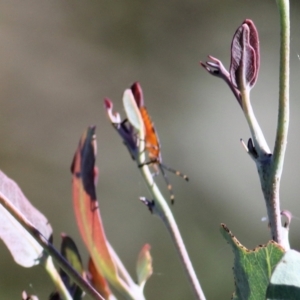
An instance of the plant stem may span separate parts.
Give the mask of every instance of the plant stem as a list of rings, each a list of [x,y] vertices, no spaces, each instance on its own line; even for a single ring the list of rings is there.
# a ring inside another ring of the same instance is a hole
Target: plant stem
[[[265,200],[271,233],[272,239],[282,246],[284,242],[282,236],[281,212],[280,207],[280,183],[282,172],[287,141],[289,118],[289,58],[290,54],[289,45],[290,40],[289,9],[289,0],[277,0],[277,4],[279,9],[281,34],[280,32],[280,68],[279,91],[279,102],[277,128],[275,144],[272,156],[258,123],[253,113],[250,101],[249,91],[246,89],[241,90],[242,100],[242,107],[250,128],[255,148],[257,152],[258,156],[255,160],[260,178],[261,185]]]
[[[290,25],[289,4],[289,0],[276,0],[279,11],[280,21],[280,62],[279,95],[279,100],[278,117],[276,137],[273,155],[273,161],[269,180],[270,194],[270,209],[272,209],[275,214],[276,222],[277,224],[270,223],[271,230],[273,239],[280,244],[282,243],[281,230],[280,204],[279,201],[279,189],[283,166],[286,148],[289,122],[289,80],[290,40]]]
[[[139,132],[140,142],[139,147],[139,151],[140,155],[137,157],[137,161],[138,165],[144,165],[140,169],[143,177],[150,192],[152,196],[155,200],[155,207],[158,214],[161,219],[166,227],[169,233],[181,260],[183,264],[184,269],[191,284],[195,295],[196,299],[201,300],[206,300],[205,296],[198,280],[184,243],[182,238],[178,227],[171,211],[167,203],[153,179],[153,176],[150,171],[148,165],[144,164],[145,162],[145,144],[144,129],[140,127]]]
[[[147,166],[141,167],[141,171],[148,187],[152,195],[155,200],[155,204],[156,208],[160,213],[160,217],[165,225],[169,233],[181,260],[196,297],[196,299],[202,300],[206,299],[196,275],[193,266],[191,262],[187,251],[178,227],[171,211],[166,201],[162,195],[156,184],[154,183],[151,172]]]
[[[33,226],[15,207],[6,197],[2,196],[0,198],[0,204],[21,224],[43,248],[58,264],[76,283],[77,285],[95,300],[104,300],[104,298],[85,280],[74,270],[68,262],[53,246],[38,230],[38,229]],[[71,295],[66,295],[63,297],[67,300],[72,299]]]
[[[252,106],[250,100],[250,95],[249,90],[245,89],[243,89],[242,91],[241,89],[243,111],[249,127],[253,140],[254,145],[259,157],[263,157],[265,155],[270,153],[270,150],[260,127],[253,111]]]
[[[273,186],[272,180],[273,160],[271,156],[270,151],[260,127],[253,112],[252,106],[250,100],[250,93],[246,89],[241,90],[243,111],[248,123],[251,133],[254,144],[255,149],[257,153],[257,157],[254,159],[256,164],[259,175],[261,186],[265,201],[271,232],[272,239],[279,243],[281,240],[281,223],[280,212],[279,189],[279,184]]]
[[[59,293],[64,300],[72,300],[72,298],[69,293],[54,265],[53,262],[52,257],[48,255],[43,264],[45,268],[45,269],[51,278],[53,282],[54,282],[56,287],[59,292]]]

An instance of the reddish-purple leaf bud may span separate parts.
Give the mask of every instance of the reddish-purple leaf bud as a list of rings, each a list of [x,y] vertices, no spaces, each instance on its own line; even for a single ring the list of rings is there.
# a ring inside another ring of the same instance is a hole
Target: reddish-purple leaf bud
[[[132,84],[131,89],[133,95],[138,107],[139,107],[139,108],[144,106],[143,92],[141,87],[139,83],[140,82],[134,82],[136,83]]]
[[[232,83],[240,90],[246,88],[252,88],[256,82],[258,75],[259,67],[260,63],[259,42],[258,33],[256,28],[254,24],[251,20],[247,19],[243,23],[237,30],[233,38],[231,48],[231,54],[230,75]]]
[[[291,212],[287,210],[283,210],[282,212],[281,210],[281,216],[282,216],[286,217],[286,221],[284,223],[283,227],[288,228],[289,228],[290,222],[291,224],[292,217],[293,217]]]

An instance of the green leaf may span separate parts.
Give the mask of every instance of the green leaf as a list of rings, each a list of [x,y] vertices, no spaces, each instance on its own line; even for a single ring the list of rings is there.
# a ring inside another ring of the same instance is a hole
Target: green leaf
[[[267,291],[267,299],[300,299],[300,253],[294,250],[288,250],[284,255],[280,261],[277,265],[272,275]]]
[[[70,264],[79,274],[83,275],[84,273],[84,269],[82,263],[81,257],[79,253],[78,249],[75,243],[72,238],[62,233],[61,235],[62,239],[61,248],[61,254],[67,259]],[[65,274],[64,270],[63,273]]]
[[[266,292],[272,272],[284,253],[284,249],[279,245],[273,241],[269,241],[266,245],[261,245],[253,250],[250,250],[243,246],[234,236],[226,226],[225,224],[221,224],[221,232],[224,237],[231,246],[234,253],[234,267],[233,269],[234,273],[236,290],[233,295],[232,299],[237,300],[256,300],[265,299],[266,295]]]
[[[78,249],[75,243],[72,238],[63,233],[61,235],[62,239],[61,248],[61,253],[75,270],[83,277],[86,278],[86,276],[82,263],[81,257],[79,253]],[[61,268],[60,270],[60,275],[64,282],[67,288],[72,296],[74,300],[78,300],[82,299],[83,293],[83,291],[73,282],[71,282],[69,277]]]

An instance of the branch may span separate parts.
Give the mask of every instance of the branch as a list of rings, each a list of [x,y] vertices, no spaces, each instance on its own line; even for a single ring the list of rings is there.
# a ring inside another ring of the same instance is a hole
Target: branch
[[[167,229],[169,233],[177,251],[182,262],[188,278],[192,286],[196,299],[201,300],[206,300],[205,296],[198,280],[181,235],[178,227],[171,211],[167,203],[153,179],[153,175],[151,173],[147,164],[145,164],[145,130],[143,121],[140,113],[136,106],[136,102],[132,102],[129,106],[133,105],[129,111],[135,115],[133,119],[135,120],[136,128],[138,132],[139,146],[139,155],[136,156],[137,165],[143,167],[140,167],[141,173],[150,192],[154,200],[151,204],[155,206],[153,209],[157,214],[163,222]],[[132,122],[132,118],[129,113],[125,105],[125,110],[127,114],[129,121]],[[149,207],[150,211],[153,208]]]
[[[233,38],[231,48],[231,57],[230,72],[227,71],[219,60],[209,55],[210,61],[201,64],[209,73],[225,80],[233,92],[239,103],[243,111],[249,126],[252,136],[247,145],[242,141],[244,147],[256,164],[260,179],[262,191],[265,199],[272,239],[284,247],[282,235],[283,228],[281,222],[279,189],[286,147],[289,118],[289,54],[290,29],[289,22],[289,0],[276,0],[280,14],[281,38],[280,61],[280,84],[278,118],[276,138],[273,156],[270,151],[261,129],[256,119],[251,105],[250,96],[250,90],[255,84],[258,74],[260,62],[259,40],[257,30],[252,20],[246,19],[236,31]]]
[[[290,25],[289,4],[289,0],[276,0],[279,11],[281,32],[280,33],[280,67],[279,90],[279,100],[278,119],[276,137],[274,149],[272,169],[271,168],[270,180],[269,184],[271,188],[271,192],[273,196],[270,204],[272,205],[271,209],[275,212],[275,216],[277,219],[277,229],[272,222],[270,223],[273,239],[280,244],[282,243],[280,214],[279,201],[279,188],[282,172],[286,148],[289,122],[289,73],[290,45]],[[270,221],[270,214],[269,219]]]

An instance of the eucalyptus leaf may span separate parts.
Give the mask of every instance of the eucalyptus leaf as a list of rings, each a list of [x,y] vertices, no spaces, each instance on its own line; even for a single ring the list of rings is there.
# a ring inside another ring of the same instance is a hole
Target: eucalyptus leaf
[[[288,250],[284,255],[280,261],[277,265],[272,275],[267,291],[267,299],[300,299],[300,253],[294,250]]]
[[[234,265],[233,269],[234,273],[236,290],[233,295],[232,299],[237,300],[264,300],[266,296],[266,293],[270,278],[273,270],[284,254],[284,249],[279,245],[273,241],[269,241],[266,245],[261,245],[252,250],[250,250],[243,246],[230,231],[225,224],[221,224],[221,233],[233,249],[234,257]]]
[[[16,263],[17,263],[24,267],[31,267],[39,263],[39,259],[43,253],[43,249],[36,241],[8,211],[5,207],[0,204],[0,237],[6,245],[13,257]],[[29,222],[47,239],[49,239],[52,233],[52,228],[45,216],[34,207],[24,195],[18,185],[1,171],[0,172],[0,197],[4,202],[8,202]]]

